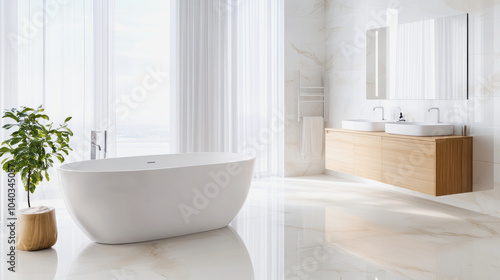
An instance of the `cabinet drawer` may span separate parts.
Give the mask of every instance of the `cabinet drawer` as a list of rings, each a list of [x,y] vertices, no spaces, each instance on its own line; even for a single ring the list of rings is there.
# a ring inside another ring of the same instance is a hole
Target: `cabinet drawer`
[[[403,139],[392,139],[384,137],[382,141],[382,182],[393,185],[399,186],[431,195],[436,195],[436,143],[434,142]]]
[[[382,137],[378,136],[362,135],[354,135],[353,138],[354,142],[354,146],[353,150],[354,158],[353,165],[354,175],[374,180],[381,181],[382,173],[381,169],[382,157]]]
[[[353,172],[353,134],[347,133],[327,131],[326,136],[326,146],[325,150],[326,154],[326,160],[325,164],[327,169],[352,174]]]

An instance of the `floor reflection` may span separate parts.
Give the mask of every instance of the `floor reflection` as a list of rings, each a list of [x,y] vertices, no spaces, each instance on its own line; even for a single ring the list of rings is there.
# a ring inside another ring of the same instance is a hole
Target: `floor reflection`
[[[41,280],[50,280],[54,279],[57,271],[58,265],[58,254],[56,250],[52,248],[38,251],[16,251],[17,255],[17,263],[18,265],[15,279],[22,280],[30,280],[34,279]]]
[[[422,219],[417,216],[410,216],[395,209],[375,212],[371,211],[354,211],[348,212],[339,207],[325,207],[326,242],[333,247],[350,254],[359,260],[366,260],[376,266],[408,279],[499,279],[494,275],[500,256],[500,252],[488,249],[500,245],[500,238],[496,236],[500,229],[500,222],[498,218],[481,215],[464,219],[452,219],[447,221],[439,215]],[[446,215],[446,210],[441,213]]]
[[[92,243],[79,253],[72,263],[66,276],[67,279],[191,279],[195,280],[200,279],[208,280],[213,279],[231,279],[254,280],[253,266],[246,247],[238,234],[230,226],[217,230],[173,238],[141,243],[118,245],[107,245]]]
[[[54,249],[35,252],[18,252],[18,272],[9,274],[3,266],[0,279],[101,279],[105,280],[146,279],[262,280],[408,280],[466,280],[470,279],[497,280],[500,270],[500,219],[418,198],[328,176],[313,176],[301,178],[271,179],[254,181],[246,203],[230,226],[219,230],[150,242],[122,245],[104,245],[93,243],[76,226],[65,209],[57,209],[60,237]],[[0,260],[5,263],[5,245]]]

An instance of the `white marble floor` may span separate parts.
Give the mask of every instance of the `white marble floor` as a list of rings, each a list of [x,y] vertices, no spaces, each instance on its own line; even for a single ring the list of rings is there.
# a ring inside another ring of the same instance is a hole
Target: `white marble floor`
[[[5,261],[6,250],[4,240],[5,232],[2,232],[1,279],[101,279],[105,280],[144,279],[242,279],[275,280],[279,279],[378,280],[415,279],[419,280],[500,279],[500,219],[373,186],[325,175],[306,177],[255,181],[245,205],[230,227],[208,232],[181,237],[127,245],[102,245],[91,242],[76,226],[61,203],[57,209],[59,240],[53,249],[34,252],[17,251],[17,273],[6,272]]]

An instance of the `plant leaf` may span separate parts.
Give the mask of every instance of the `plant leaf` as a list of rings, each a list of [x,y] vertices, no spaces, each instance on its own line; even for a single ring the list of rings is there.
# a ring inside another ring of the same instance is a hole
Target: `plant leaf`
[[[2,128],[6,129],[7,130],[15,126],[18,126],[18,124],[5,124]]]

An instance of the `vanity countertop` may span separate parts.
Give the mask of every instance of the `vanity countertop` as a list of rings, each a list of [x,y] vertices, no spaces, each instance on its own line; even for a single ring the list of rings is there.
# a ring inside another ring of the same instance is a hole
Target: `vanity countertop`
[[[326,128],[325,131],[340,132],[368,135],[386,137],[400,138],[424,141],[432,141],[434,142],[440,140],[453,139],[472,138],[472,136],[448,135],[450,136],[413,136],[393,134],[389,134],[385,132],[376,132],[362,131],[350,130],[338,128]]]

